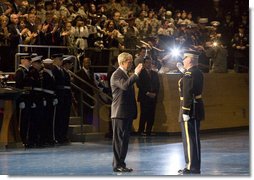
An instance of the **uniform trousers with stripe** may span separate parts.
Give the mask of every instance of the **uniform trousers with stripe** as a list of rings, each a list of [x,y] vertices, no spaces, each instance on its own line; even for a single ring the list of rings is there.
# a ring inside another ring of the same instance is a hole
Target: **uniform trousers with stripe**
[[[200,129],[200,121],[192,118],[190,120],[186,122],[182,121],[181,124],[182,138],[184,151],[186,166],[187,170],[200,171],[201,158],[200,147],[200,137],[199,133]]]

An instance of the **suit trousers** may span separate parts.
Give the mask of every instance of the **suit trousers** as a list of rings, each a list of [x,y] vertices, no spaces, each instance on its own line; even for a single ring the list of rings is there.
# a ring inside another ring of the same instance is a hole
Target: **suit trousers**
[[[200,121],[192,118],[190,120],[186,122],[182,121],[181,123],[182,139],[183,143],[184,151],[186,166],[187,169],[195,171],[200,171],[201,158],[200,147],[200,138],[199,134],[200,126]]]
[[[151,133],[154,122],[155,115],[155,111],[156,103],[154,102],[148,103],[144,102],[140,102],[141,115],[140,116],[139,129],[137,130],[141,133],[143,133],[146,128],[146,133],[149,135]]]
[[[113,168],[122,167],[126,167],[125,160],[127,154],[128,148],[129,140],[132,124],[132,119],[120,119],[114,118],[112,119],[113,137],[113,143],[112,141],[113,149]]]

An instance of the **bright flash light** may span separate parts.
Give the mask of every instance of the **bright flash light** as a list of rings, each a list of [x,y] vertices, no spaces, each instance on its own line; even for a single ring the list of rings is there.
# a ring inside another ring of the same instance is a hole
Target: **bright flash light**
[[[215,46],[215,48],[218,44],[219,43],[215,41],[214,43],[213,41],[213,46]]]
[[[175,57],[180,56],[180,50],[177,48],[175,48],[171,50],[172,57],[173,56]]]

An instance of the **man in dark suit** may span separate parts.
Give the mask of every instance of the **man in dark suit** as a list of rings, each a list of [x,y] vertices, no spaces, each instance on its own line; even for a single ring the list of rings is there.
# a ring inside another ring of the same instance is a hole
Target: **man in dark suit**
[[[141,112],[139,126],[138,132],[142,135],[143,134],[145,129],[146,129],[146,134],[144,135],[150,136],[154,122],[154,120],[156,105],[157,96],[159,91],[160,85],[159,80],[158,73],[152,70],[152,62],[151,58],[147,57],[146,57],[143,62],[144,62],[144,68],[141,72],[139,77],[139,81],[137,83],[139,89],[138,98],[139,103],[140,101],[140,106]],[[145,127],[146,124],[146,128]]]
[[[74,78],[74,84],[76,85],[85,91],[91,96],[94,96],[94,89],[91,87],[92,86],[94,87],[96,87],[94,80],[94,74],[92,71],[90,67],[91,65],[91,60],[89,57],[83,56],[80,58],[83,64],[83,67],[75,74],[78,76],[91,85],[91,86],[82,82],[76,78]],[[87,103],[87,105],[84,105],[83,109],[84,123],[89,124],[93,124],[93,109],[90,107],[88,106],[92,106],[94,105],[94,101],[88,96],[85,94],[83,94],[83,101]],[[75,96],[76,100],[79,100],[81,96],[80,97],[80,92],[76,91],[78,92],[75,92]]]
[[[8,69],[5,71],[14,71],[15,67],[15,55],[17,52],[18,43],[19,45],[22,41],[22,36],[24,32],[24,30],[22,31],[20,31],[19,26],[19,19],[18,14],[11,14],[10,17],[10,22],[11,22],[8,26],[8,31],[10,34],[9,39],[10,43],[10,47],[9,52],[10,58],[8,62]]]
[[[135,73],[128,77],[128,71],[132,68],[133,59],[131,54],[123,52],[118,57],[118,61],[119,67],[112,75],[110,81],[112,92],[112,96],[113,98],[111,108],[111,116],[113,128],[113,155],[114,153],[113,162],[113,172],[131,172],[132,169],[126,167],[125,159],[127,154],[129,138],[133,119],[137,118],[137,107],[135,98],[135,94],[133,85],[138,79],[138,77],[142,69],[142,64],[140,64],[135,68],[134,72]]]

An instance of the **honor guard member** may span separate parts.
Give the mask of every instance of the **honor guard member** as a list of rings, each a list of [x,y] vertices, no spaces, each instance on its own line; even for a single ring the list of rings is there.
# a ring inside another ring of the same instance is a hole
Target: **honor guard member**
[[[186,166],[184,169],[178,171],[179,174],[200,174],[201,155],[200,150],[200,139],[199,135],[200,125],[200,121],[204,119],[204,107],[202,99],[203,83],[203,76],[202,72],[198,68],[198,56],[193,52],[187,52],[189,53],[184,53],[184,57],[183,62],[185,70],[183,77],[178,82],[179,87],[180,101],[180,106],[179,121],[181,124],[182,137],[183,143],[184,151]]]
[[[43,127],[41,128],[45,129],[43,131],[42,137],[43,141],[42,141],[44,146],[53,145],[56,143],[55,134],[55,124],[56,108],[58,101],[58,100],[55,93],[56,89],[56,85],[55,78],[52,72],[53,66],[53,60],[48,58],[42,61],[44,66],[42,74],[42,86],[44,94],[45,99],[44,106],[44,116],[43,121],[44,119]]]
[[[63,142],[63,138],[62,134],[64,127],[64,116],[63,112],[65,108],[64,95],[65,91],[64,86],[65,80],[64,73],[62,67],[63,54],[53,54],[52,57],[53,63],[53,67],[52,72],[55,78],[56,87],[56,91],[55,91],[58,101],[58,103],[56,108],[55,127],[55,132],[56,140],[58,143],[62,143]]]
[[[69,57],[65,57],[63,60],[62,66],[64,75],[64,93],[63,100],[64,104],[62,112],[63,116],[63,128],[61,132],[62,142],[59,143],[67,143],[69,142],[68,137],[68,128],[69,124],[71,107],[72,101],[71,82],[71,77],[69,73],[68,74],[68,70],[70,70],[73,68],[74,56],[67,56]]]
[[[40,146],[41,142],[40,138],[43,131],[43,129],[41,129],[43,120],[42,118],[43,116],[44,102],[43,104],[44,98],[44,94],[42,90],[42,56],[35,55],[35,56],[31,58],[31,66],[29,69],[29,75],[31,79],[32,84],[31,97],[32,98],[31,115],[30,127],[29,136],[29,147],[36,147]]]
[[[18,118],[20,133],[21,138],[24,145],[26,148],[28,145],[28,140],[29,126],[31,115],[30,117],[31,107],[31,100],[29,94],[29,93],[31,89],[31,81],[29,77],[29,68],[31,64],[31,57],[29,56],[21,56],[20,60],[20,64],[18,68],[15,73],[15,87],[21,89],[27,90],[24,94],[23,93],[17,101],[18,116]]]

